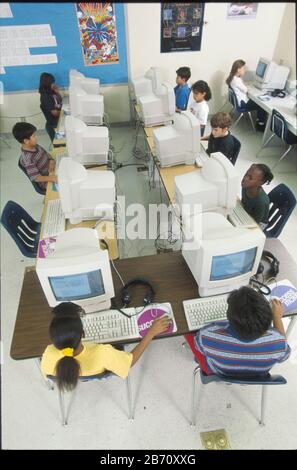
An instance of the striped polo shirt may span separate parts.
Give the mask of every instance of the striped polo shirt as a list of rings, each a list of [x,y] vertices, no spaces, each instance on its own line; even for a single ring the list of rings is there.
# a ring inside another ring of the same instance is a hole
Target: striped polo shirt
[[[195,337],[195,343],[197,350],[206,357],[206,363],[209,369],[215,374],[233,376],[266,375],[272,366],[287,359],[290,353],[290,348],[285,339],[277,330],[271,327],[264,335],[252,341],[245,341],[239,338],[232,329],[228,321],[221,321],[205,326],[198,331]]]
[[[21,164],[24,168],[29,178],[34,181],[38,175],[44,176],[48,176],[48,168],[50,155],[46,151],[44,148],[37,144],[35,151],[21,149],[21,155],[20,160]],[[41,189],[46,188],[47,184],[46,182],[44,183],[39,182]]]

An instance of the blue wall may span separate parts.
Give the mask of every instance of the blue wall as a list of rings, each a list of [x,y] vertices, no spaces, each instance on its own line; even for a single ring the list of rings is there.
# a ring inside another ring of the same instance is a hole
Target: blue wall
[[[57,84],[62,87],[69,87],[69,69],[75,68],[89,77],[98,77],[102,84],[127,83],[128,79],[125,30],[124,7],[123,3],[114,3],[115,8],[119,54],[119,63],[85,67],[84,65],[75,7],[75,3],[10,3],[13,18],[0,19],[0,26],[18,26],[32,24],[50,24],[52,35],[56,37],[57,46],[53,47],[31,48],[30,54],[48,54],[56,53],[59,63],[38,65],[5,67],[5,75],[0,75],[0,79],[4,85],[4,92],[13,91],[38,90],[39,78],[42,72],[52,73],[55,77]]]

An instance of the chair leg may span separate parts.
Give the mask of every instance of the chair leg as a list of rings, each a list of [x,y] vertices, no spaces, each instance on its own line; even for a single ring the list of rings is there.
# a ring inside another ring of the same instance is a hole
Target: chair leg
[[[278,161],[272,168],[273,170],[280,162],[280,161],[284,159],[287,154],[291,151],[292,147],[292,145],[289,146],[289,147],[280,158]]]
[[[198,365],[193,372],[192,381],[192,388],[191,407],[191,419],[190,424],[192,427],[196,426],[196,408],[195,404],[196,400],[196,376],[197,374],[200,370],[200,366]]]
[[[235,127],[238,123],[242,117],[243,115],[243,114],[242,112],[232,126],[234,129]]]
[[[68,424],[66,420],[65,413],[65,407],[64,392],[63,392],[59,389],[58,388],[59,401],[61,416],[62,421],[62,425],[65,426]]]
[[[252,113],[248,111],[248,115],[250,119],[252,127],[254,132],[256,132],[256,131],[253,120],[251,114]]]
[[[126,379],[127,391],[128,400],[129,414],[129,420],[132,421],[134,420],[133,407],[132,395],[132,391],[130,379],[130,378],[129,374]]]
[[[262,149],[271,141],[275,134],[273,134],[267,139],[266,143],[265,141],[264,143],[259,150],[256,155],[256,159],[258,157]]]
[[[35,360],[35,364],[36,364],[42,378],[48,390],[52,390],[54,389],[54,385],[52,381],[48,379],[45,378],[41,371],[40,364],[40,358],[36,358]]]
[[[265,414],[266,410],[267,394],[267,385],[262,385],[261,403],[261,417],[259,423],[262,426],[266,425],[265,424]]]

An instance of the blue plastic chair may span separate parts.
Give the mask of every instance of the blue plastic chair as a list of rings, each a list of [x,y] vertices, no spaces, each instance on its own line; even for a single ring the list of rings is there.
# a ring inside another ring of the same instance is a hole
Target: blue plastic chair
[[[267,140],[261,147],[256,156],[258,156],[263,148],[271,141],[273,137],[277,136],[279,138],[288,145],[289,145],[288,149],[284,152],[276,163],[272,168],[275,168],[281,160],[283,160],[287,154],[291,151],[292,147],[297,143],[297,137],[291,132],[288,129],[286,121],[282,114],[277,111],[273,109],[271,118],[270,127],[272,134]]]
[[[290,216],[296,205],[296,198],[292,191],[284,184],[280,184],[269,192],[268,195],[271,204],[269,212],[269,219],[267,227],[263,230],[267,238],[277,238],[281,233]]]
[[[280,375],[273,375],[268,374],[263,377],[249,377],[245,378],[231,377],[226,377],[215,375],[207,375],[201,370],[200,365],[195,368],[193,372],[192,387],[191,425],[194,426],[196,425],[196,409],[195,404],[196,392],[195,381],[197,373],[200,372],[200,376],[202,384],[206,385],[212,382],[224,382],[229,384],[252,385],[262,385],[261,408],[261,417],[259,423],[262,427],[265,423],[264,421],[265,417],[266,406],[267,390],[267,386],[272,385],[282,385],[287,383],[286,379]]]
[[[24,173],[28,178],[32,184],[37,193],[42,194],[40,195],[45,195],[46,193],[46,189],[42,189],[39,185],[39,184],[32,180],[31,181],[25,169],[22,165],[19,158],[18,165],[19,167]]]
[[[251,114],[251,110],[247,110],[246,108],[239,105],[237,99],[236,95],[234,91],[230,86],[228,89],[228,98],[230,103],[235,111],[239,113],[239,117],[236,120],[232,126],[234,128],[238,123],[244,114],[248,114],[253,130],[256,132],[256,131]]]
[[[1,217],[1,222],[2,224],[14,240],[23,255],[32,258],[37,256],[38,246],[41,224],[37,222],[18,204],[13,201],[8,201],[3,210]]]

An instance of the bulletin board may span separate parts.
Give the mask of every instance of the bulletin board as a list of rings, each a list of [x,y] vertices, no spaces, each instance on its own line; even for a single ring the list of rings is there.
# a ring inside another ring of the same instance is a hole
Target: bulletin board
[[[107,4],[112,6],[116,25],[118,60],[111,63],[102,63],[90,66],[85,65],[78,23],[76,3],[9,3],[12,14],[12,18],[0,18],[0,32],[2,26],[18,26],[39,25],[48,26],[56,45],[43,47],[30,47],[30,55],[48,54],[52,57],[56,57],[56,63],[4,66],[5,73],[0,73],[0,81],[2,81],[5,92],[38,90],[40,73],[45,72],[52,73],[55,77],[57,84],[62,87],[69,87],[69,69],[76,69],[89,77],[99,78],[102,84],[128,83],[128,77],[124,12],[124,3],[117,3]],[[9,37],[5,42],[5,47],[9,47]]]
[[[204,21],[204,3],[193,2],[174,3],[165,2],[161,4],[161,52],[163,53],[183,51],[200,51],[201,47],[203,25]]]

